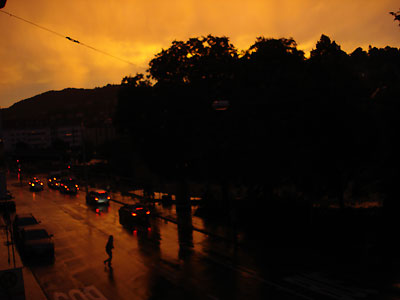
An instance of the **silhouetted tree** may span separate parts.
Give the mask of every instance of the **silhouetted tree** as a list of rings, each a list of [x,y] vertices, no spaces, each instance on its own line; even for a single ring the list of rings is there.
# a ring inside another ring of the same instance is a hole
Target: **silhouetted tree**
[[[305,199],[319,199],[326,194],[338,198],[343,210],[345,205],[343,196],[349,182],[369,182],[384,181],[385,190],[392,189],[387,203],[394,204],[395,192],[393,176],[383,174],[396,174],[396,168],[391,165],[400,151],[396,145],[399,107],[397,97],[399,90],[400,55],[399,49],[388,47],[380,49],[371,47],[368,51],[358,48],[349,55],[326,35],[322,35],[307,60],[293,39],[267,39],[261,36],[240,56],[227,37],[210,36],[173,42],[169,48],[158,53],[150,63],[148,72],[154,83],[143,75],[123,79],[116,118],[120,128],[128,130],[137,148],[153,170],[167,178],[183,181],[188,178],[209,182],[217,182],[226,186],[230,183],[239,183],[247,186],[250,193],[247,201],[257,206],[257,212],[271,211],[271,220],[296,220],[299,210],[293,209],[291,214],[278,214],[270,208],[294,207],[295,199],[285,202],[271,200],[279,197],[273,192],[283,185],[294,185]],[[213,104],[222,100],[228,103],[224,110],[215,110]]]
[[[232,74],[232,66],[237,58],[237,52],[233,45],[229,43],[229,39],[225,37],[215,37],[209,34],[207,37],[197,38],[191,38],[186,42],[178,41],[174,41],[169,49],[163,50],[152,59],[149,64],[149,71],[152,77],[159,83],[182,84],[206,82],[208,84],[212,82],[216,83],[222,81]]]

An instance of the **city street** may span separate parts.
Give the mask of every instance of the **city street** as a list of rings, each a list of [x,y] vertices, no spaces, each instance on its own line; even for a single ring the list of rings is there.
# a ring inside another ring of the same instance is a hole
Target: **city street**
[[[300,270],[278,265],[258,265],[252,254],[235,247],[231,242],[192,228],[200,226],[199,220],[192,221],[191,216],[180,222],[172,222],[167,219],[153,216],[149,224],[141,224],[130,229],[125,228],[119,223],[118,212],[121,203],[112,201],[109,207],[102,208],[88,206],[85,202],[85,193],[82,189],[77,195],[66,195],[46,187],[42,192],[31,192],[27,185],[21,184],[14,178],[8,180],[8,188],[14,196],[17,207],[17,213],[32,213],[50,233],[54,235],[55,251],[55,260],[53,264],[32,264],[30,267],[35,277],[48,299],[56,300],[95,299],[121,300],[128,299],[376,299],[378,292],[374,287],[361,287],[315,270]],[[114,245],[112,269],[102,263],[107,257],[105,246],[109,235],[114,235]],[[157,205],[153,214],[168,215],[176,208],[163,209],[161,205]]]

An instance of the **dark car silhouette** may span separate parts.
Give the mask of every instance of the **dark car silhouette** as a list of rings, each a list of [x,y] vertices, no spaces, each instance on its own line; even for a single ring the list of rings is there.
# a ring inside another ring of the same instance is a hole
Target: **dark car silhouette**
[[[30,225],[25,227],[21,229],[19,241],[17,245],[20,252],[24,259],[31,259],[35,258],[52,259],[54,258],[54,243],[52,239],[52,235],[48,234],[47,230],[39,225]]]
[[[13,222],[13,234],[15,242],[18,243],[20,239],[20,233],[22,229],[26,226],[30,226],[39,224],[40,222],[31,214],[17,214],[14,219]]]
[[[44,185],[42,181],[36,177],[33,177],[29,182],[28,184],[31,191],[42,191],[44,189]]]
[[[79,190],[79,186],[77,180],[71,177],[61,178],[59,190],[61,193],[76,194]]]
[[[56,171],[54,172],[50,172],[47,178],[47,186],[53,189],[59,189],[60,185],[61,178],[66,176],[67,175],[65,172],[61,171]]]
[[[141,204],[136,204],[130,205],[128,204],[121,207],[120,206],[119,213],[119,221],[121,225],[126,226],[130,226],[135,224],[139,222],[147,222],[149,221],[149,217],[151,213],[149,209],[145,206]]]
[[[86,198],[86,203],[93,205],[101,204],[102,205],[109,205],[109,202],[111,198],[107,192],[108,191],[102,190],[95,190],[87,193]]]

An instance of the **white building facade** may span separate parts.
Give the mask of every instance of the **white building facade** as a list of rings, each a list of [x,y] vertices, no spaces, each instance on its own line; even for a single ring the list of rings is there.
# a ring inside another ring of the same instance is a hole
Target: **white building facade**
[[[114,127],[107,124],[101,127],[85,127],[81,125],[65,125],[57,127],[29,128],[3,128],[4,151],[11,152],[17,149],[18,144],[24,145],[31,149],[46,149],[51,147],[57,141],[62,141],[70,148],[78,148],[83,146],[83,142],[88,143],[96,147],[108,141],[113,140],[116,136],[116,132]]]

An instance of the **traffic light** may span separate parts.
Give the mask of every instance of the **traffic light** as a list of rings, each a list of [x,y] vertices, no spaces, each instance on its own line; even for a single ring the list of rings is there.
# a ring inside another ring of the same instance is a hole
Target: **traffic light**
[[[3,8],[5,5],[7,0],[0,0],[0,8]]]

